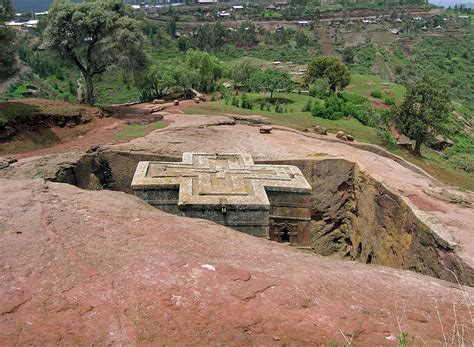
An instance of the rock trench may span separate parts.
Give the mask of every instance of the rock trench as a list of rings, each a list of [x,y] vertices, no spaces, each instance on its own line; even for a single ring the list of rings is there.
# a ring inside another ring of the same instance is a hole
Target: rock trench
[[[452,246],[440,237],[425,224],[419,220],[403,199],[387,189],[384,185],[360,170],[357,164],[343,159],[309,159],[307,160],[288,160],[254,161],[257,163],[294,165],[300,168],[306,178],[313,188],[312,198],[311,249],[320,255],[341,257],[369,264],[375,264],[414,271],[423,274],[457,283],[474,286],[474,270],[456,255]],[[130,185],[137,163],[144,160],[169,161],[180,161],[181,157],[167,156],[142,152],[130,152],[111,150],[103,150],[99,148],[90,151],[75,162],[63,165],[50,180],[74,185],[80,188],[95,190],[107,189],[131,193]]]

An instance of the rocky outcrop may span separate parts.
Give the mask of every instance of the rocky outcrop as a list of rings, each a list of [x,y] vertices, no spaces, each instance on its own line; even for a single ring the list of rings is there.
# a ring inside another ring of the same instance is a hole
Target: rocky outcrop
[[[298,166],[313,187],[312,206],[312,237],[311,248],[319,254],[326,255],[335,254],[365,263],[371,263],[415,271],[420,273],[454,282],[458,281],[474,287],[474,270],[453,252],[457,245],[440,237],[437,232],[420,220],[402,198],[395,194],[375,179],[360,171],[356,164],[340,159],[326,159],[324,160],[272,161],[272,163],[283,163]]]
[[[446,340],[461,345],[461,341],[472,341],[472,330],[467,328],[457,335],[461,327],[471,327],[470,306],[464,300],[474,295],[473,288],[459,289],[450,283],[411,272],[323,257],[299,251],[291,247],[240,233],[208,221],[174,216],[153,208],[137,198],[121,192],[83,190],[71,185],[40,180],[0,180],[0,337],[0,345],[217,345],[328,345],[332,342],[341,345],[351,341],[352,345],[365,346],[396,344],[397,336],[405,332],[415,344],[437,345]]]

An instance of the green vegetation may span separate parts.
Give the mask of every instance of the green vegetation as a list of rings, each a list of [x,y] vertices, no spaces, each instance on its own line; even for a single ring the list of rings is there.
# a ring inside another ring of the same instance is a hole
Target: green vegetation
[[[416,45],[412,59],[409,60],[408,69],[409,73],[418,76],[425,74],[433,78],[437,85],[449,88],[454,100],[458,100],[464,103],[472,110],[474,110],[474,71],[474,32],[471,31],[460,37],[452,37],[444,38],[432,37],[423,39]]]
[[[14,44],[16,35],[14,31],[2,25],[0,25],[0,46],[2,47],[0,51],[0,81],[4,80],[14,74],[17,68],[16,59],[15,60],[17,48]],[[13,6],[11,0],[0,0],[0,24],[3,22],[8,20],[13,17]]]
[[[115,139],[122,141],[128,141],[132,139],[142,137],[153,130],[165,128],[167,123],[161,121],[156,122],[144,125],[142,124],[131,124],[126,126],[115,134]]]
[[[382,90],[384,94],[395,99],[398,103],[402,98],[405,93],[406,89],[403,85],[388,82],[375,75],[351,74],[351,81],[350,85],[346,88],[346,92],[348,92],[368,97],[376,90]]]
[[[312,127],[318,125],[326,127],[331,132],[336,132],[340,130],[353,135],[359,141],[378,144],[382,144],[377,129],[364,125],[356,119],[352,118],[344,118],[336,120],[332,120],[315,117],[309,112],[303,112],[301,111],[309,100],[316,103],[318,100],[309,96],[287,93],[275,93],[273,100],[280,102],[278,104],[286,109],[288,113],[281,113],[275,112],[275,106],[271,105],[269,110],[266,109],[262,110],[258,107],[254,106],[252,110],[243,109],[221,100],[215,102],[205,103],[186,109],[186,113],[191,114],[212,114],[221,115],[226,113],[249,114],[258,114],[269,118],[272,123],[290,127],[299,130]],[[256,93],[246,93],[246,97],[256,105],[265,102],[261,95]]]
[[[342,93],[338,94],[332,95],[327,98],[324,103],[318,103],[311,109],[313,116],[328,119],[335,120],[347,117],[352,117],[358,120],[363,124],[368,126],[375,127],[379,125],[380,119],[379,113],[372,108],[368,99],[362,96],[348,93]]]
[[[322,56],[312,61],[308,66],[308,70],[305,76],[305,83],[309,84],[313,82],[318,79],[327,79],[331,91],[336,92],[337,89],[342,90],[350,83],[350,72],[348,68],[341,62],[335,57],[330,57]]]
[[[56,0],[51,7],[48,16],[48,25],[45,31],[44,38],[45,46],[57,52],[61,57],[65,57],[79,69],[86,82],[86,89],[85,102],[92,104],[95,102],[94,95],[94,76],[102,74],[112,65],[117,65],[129,70],[143,66],[146,61],[142,46],[143,36],[137,22],[128,15],[127,11],[132,11],[123,2],[108,0],[80,3],[71,3],[67,1]]]
[[[391,118],[399,130],[404,134],[415,140],[414,154],[421,156],[421,144],[425,142],[430,134],[436,135],[442,132],[446,132],[446,126],[449,121],[450,113],[450,99],[449,92],[445,89],[440,89],[435,86],[435,82],[432,79],[424,78],[415,84],[409,86],[405,98],[399,107],[393,108]]]
[[[270,92],[270,99],[273,99],[273,93],[277,90],[288,90],[292,84],[291,79],[288,73],[284,71],[277,70],[271,69],[267,69],[257,73],[253,76],[249,82],[251,89],[255,91],[260,91],[265,90]]]

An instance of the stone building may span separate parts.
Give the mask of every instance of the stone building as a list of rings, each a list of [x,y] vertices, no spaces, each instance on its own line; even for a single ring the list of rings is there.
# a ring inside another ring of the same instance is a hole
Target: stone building
[[[297,167],[288,165],[256,165],[249,154],[224,153],[220,154],[192,153],[184,153],[182,162],[139,162],[131,184],[134,194],[142,198],[153,206],[170,213],[190,217],[208,219],[231,228],[256,236],[269,238],[279,242],[287,242],[304,246],[309,245],[310,238],[309,234],[310,218],[311,187],[301,172]]]

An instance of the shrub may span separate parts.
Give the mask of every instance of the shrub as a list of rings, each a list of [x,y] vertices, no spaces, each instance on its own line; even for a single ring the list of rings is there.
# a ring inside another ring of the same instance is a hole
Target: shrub
[[[308,100],[304,106],[303,105],[302,112],[310,112],[312,108],[312,101],[310,100]]]
[[[395,105],[395,101],[394,98],[390,97],[385,97],[384,99],[384,103],[389,106],[391,106]]]
[[[253,104],[252,100],[249,100],[246,94],[243,94],[241,98],[241,108],[248,109],[253,109]]]
[[[329,84],[327,80],[328,79],[318,79],[314,82],[314,86],[311,87],[309,91],[310,95],[310,96],[320,98],[325,98],[329,96],[330,94]]]
[[[235,95],[232,99],[231,104],[232,106],[239,107],[239,101],[237,97]]]
[[[395,145],[396,143],[395,139],[389,131],[381,129],[379,129],[377,133],[381,141],[384,145]]]
[[[284,110],[282,106],[281,108],[281,106],[277,104],[275,107],[275,112],[278,113],[284,113]]]
[[[376,126],[380,121],[380,116],[371,106],[367,98],[356,94],[340,93],[329,97],[324,104],[316,104],[311,111],[313,116],[332,120],[336,120],[345,117],[352,117],[358,120],[363,124],[369,126]]]
[[[382,99],[383,97],[383,93],[379,90],[376,90],[372,91],[370,95],[375,98]]]

